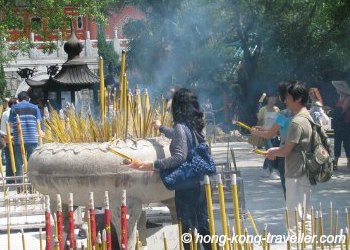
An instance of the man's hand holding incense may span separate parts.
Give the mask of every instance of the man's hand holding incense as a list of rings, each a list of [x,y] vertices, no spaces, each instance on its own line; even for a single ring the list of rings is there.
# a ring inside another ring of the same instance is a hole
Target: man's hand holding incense
[[[262,126],[255,126],[251,128],[254,129],[258,131],[265,131],[266,129]]]
[[[276,153],[277,149],[280,149],[276,147],[274,147],[269,149],[266,151],[266,158],[268,158],[270,160],[275,160],[276,158]]]
[[[255,126],[251,128],[250,133],[253,135],[257,136],[262,137],[262,134],[265,130],[266,129],[260,126]]]

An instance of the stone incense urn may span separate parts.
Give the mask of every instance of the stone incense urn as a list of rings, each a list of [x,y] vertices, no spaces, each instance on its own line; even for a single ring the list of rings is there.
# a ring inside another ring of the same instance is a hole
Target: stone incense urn
[[[71,143],[67,144],[57,143],[48,143],[40,146],[34,151],[29,160],[28,165],[28,176],[35,189],[41,193],[50,196],[52,213],[56,211],[56,194],[60,194],[64,205],[68,204],[68,193],[74,193],[74,206],[88,206],[89,200],[89,192],[94,192],[95,207],[103,207],[104,203],[104,192],[109,191],[110,208],[112,217],[112,222],[116,230],[117,236],[121,235],[120,231],[120,212],[122,189],[126,189],[128,212],[129,216],[128,223],[128,250],[135,249],[137,223],[140,217],[142,210],[142,205],[155,202],[166,201],[171,201],[174,196],[174,192],[167,190],[162,183],[158,173],[145,171],[140,171],[132,169],[123,164],[123,158],[114,154],[108,150],[109,143]],[[170,155],[169,150],[169,141],[162,138],[152,138],[154,139],[140,140],[136,142],[131,140],[114,142],[111,146],[115,150],[133,158],[143,161],[153,161],[158,158],[168,157]],[[141,228],[140,235],[145,232]],[[113,249],[118,249],[118,246],[113,246]],[[64,213],[68,210],[64,207]],[[167,204],[173,204],[172,201]]]

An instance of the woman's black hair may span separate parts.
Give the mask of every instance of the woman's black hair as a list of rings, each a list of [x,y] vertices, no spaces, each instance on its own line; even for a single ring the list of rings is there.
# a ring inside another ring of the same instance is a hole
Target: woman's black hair
[[[199,103],[196,95],[190,90],[186,88],[180,88],[174,93],[172,101],[172,110],[174,123],[176,124],[178,123],[185,124],[191,128],[195,129],[196,131],[201,132],[204,127],[204,123],[203,112],[201,112]]]
[[[8,105],[11,109],[12,105],[13,105],[17,103],[17,98],[12,97],[9,101],[8,104]]]

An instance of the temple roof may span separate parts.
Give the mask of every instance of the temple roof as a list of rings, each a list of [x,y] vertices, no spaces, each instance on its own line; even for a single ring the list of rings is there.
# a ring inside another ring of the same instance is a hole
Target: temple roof
[[[68,59],[62,66],[61,70],[54,76],[50,76],[49,79],[37,81],[29,79],[26,79],[27,84],[31,87],[36,88],[40,87],[49,90],[60,90],[58,89],[66,90],[71,88],[73,90],[77,90],[85,88],[92,88],[99,83],[99,78],[89,69],[87,65],[79,56],[83,46],[78,40],[75,35],[73,29],[70,37],[65,44],[64,47],[65,50],[68,55]]]
[[[65,85],[93,85],[98,83],[99,82],[99,78],[91,72],[87,65],[85,64],[76,65],[67,63],[63,65],[61,70],[58,74],[51,78],[54,82]]]
[[[60,85],[66,87],[80,87],[84,88],[88,87],[92,87],[99,83],[99,78],[92,72],[90,70],[86,64],[79,64],[73,65],[75,64],[64,63],[61,70],[57,75],[46,80],[42,80],[38,81],[29,79],[26,79],[27,84],[31,87],[44,87],[50,89],[50,86],[57,85],[55,89],[58,89]]]

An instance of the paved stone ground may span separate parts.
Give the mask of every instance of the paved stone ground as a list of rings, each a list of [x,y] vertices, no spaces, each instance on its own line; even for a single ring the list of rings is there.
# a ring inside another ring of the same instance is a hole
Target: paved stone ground
[[[264,158],[252,152],[251,146],[245,143],[234,142],[236,143],[230,143],[230,147],[234,148],[236,157],[237,167],[241,172],[244,184],[245,196],[245,208],[250,211],[257,225],[259,232],[263,230],[266,224],[269,232],[276,235],[286,235],[284,212],[285,214],[285,204],[282,190],[280,180],[274,180],[262,177],[262,166]],[[318,209],[321,203],[323,213],[325,229],[325,233],[328,234],[329,216],[330,201],[332,204],[334,213],[333,224],[334,227],[336,210],[339,210],[339,223],[338,228],[345,228],[345,207],[349,210],[350,202],[349,198],[350,188],[350,172],[346,167],[346,160],[344,155],[339,161],[339,170],[335,172],[331,181],[314,186],[312,192],[312,204],[315,209]],[[217,144],[213,149],[213,154],[216,159],[222,159],[226,157],[225,151],[227,151],[227,143],[225,144]],[[244,224],[248,229],[251,235],[254,233],[248,219],[244,219]],[[271,249],[286,249],[286,245],[276,245]]]
[[[228,146],[233,148],[235,153],[238,170],[240,170],[244,185],[245,201],[245,208],[250,211],[261,233],[266,224],[270,234],[281,235],[286,235],[284,214],[285,210],[285,205],[282,191],[280,181],[262,177],[261,167],[264,160],[262,156],[252,153],[252,147],[246,143],[242,142],[231,142]],[[349,197],[350,189],[350,172],[345,168],[346,160],[343,156],[339,162],[339,170],[335,172],[333,179],[327,183],[319,184],[313,188],[312,201],[313,206],[317,208],[322,205],[325,228],[325,233],[328,234],[329,216],[328,217],[330,202],[332,202],[334,211],[334,216],[333,223],[335,223],[335,211],[339,210],[339,228],[345,228],[345,218],[344,214],[345,208],[350,209],[350,201]],[[167,235],[169,242],[169,249],[178,249],[177,236],[177,229],[176,225],[171,225],[160,228],[150,229],[148,234],[152,234],[147,239],[149,250],[159,250],[163,249],[163,232]],[[212,151],[216,161],[225,161],[227,158],[227,143],[217,143],[212,145]],[[39,250],[39,235],[37,231],[25,233],[27,245],[27,250]],[[20,233],[12,233],[11,238],[12,250],[22,249],[21,238]],[[217,233],[220,234],[221,228],[218,208],[218,204],[214,204]],[[3,231],[0,235],[0,249],[7,249],[7,236]],[[286,244],[273,244],[270,249],[287,249]],[[254,234],[248,219],[244,219],[244,225],[248,228],[249,234]],[[228,200],[226,206],[228,211],[233,207],[229,197],[231,193],[227,193],[225,197]],[[234,224],[233,218],[231,209],[231,215],[229,211],[230,225]],[[260,246],[253,249],[262,249]],[[0,192],[0,197],[4,194]]]

